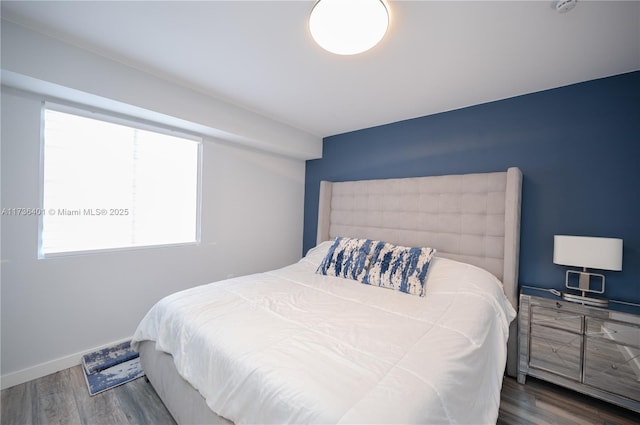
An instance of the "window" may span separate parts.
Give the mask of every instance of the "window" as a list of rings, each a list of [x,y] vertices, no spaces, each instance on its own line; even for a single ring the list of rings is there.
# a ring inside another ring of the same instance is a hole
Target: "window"
[[[42,216],[39,250],[39,258],[55,254],[160,245],[194,243],[199,241],[199,188],[201,140],[142,124],[46,103],[44,110]]]

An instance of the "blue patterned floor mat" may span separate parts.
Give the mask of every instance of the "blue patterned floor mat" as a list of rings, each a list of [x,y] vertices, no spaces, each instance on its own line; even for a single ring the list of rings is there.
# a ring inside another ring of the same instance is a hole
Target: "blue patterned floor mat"
[[[119,344],[99,350],[95,352],[84,355],[82,359],[82,364],[87,374],[90,374],[104,370],[116,365],[138,357],[140,355],[131,348],[130,341],[126,341]]]
[[[85,378],[90,396],[94,395],[144,376],[144,372],[141,367],[139,359],[139,354],[130,347],[130,341],[83,356],[82,362]]]

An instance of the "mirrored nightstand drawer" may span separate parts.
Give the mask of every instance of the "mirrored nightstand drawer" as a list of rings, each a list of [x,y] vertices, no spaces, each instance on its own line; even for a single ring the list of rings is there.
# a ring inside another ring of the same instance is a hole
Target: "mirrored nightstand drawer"
[[[582,336],[569,332],[544,326],[539,326],[532,323],[531,328],[530,351],[529,366],[549,371],[580,382],[581,374],[581,366]]]
[[[628,345],[633,347],[640,348],[640,324],[624,323],[612,320],[605,320],[597,318],[588,317],[586,323],[586,329],[585,333],[588,337],[600,339],[614,343]]]
[[[610,342],[596,338],[587,337],[585,351],[584,383],[640,402],[640,348]]]
[[[563,310],[561,306],[554,309],[537,306],[533,305],[531,309],[531,323],[548,326],[577,333],[582,333],[583,327],[583,315],[568,311]]]

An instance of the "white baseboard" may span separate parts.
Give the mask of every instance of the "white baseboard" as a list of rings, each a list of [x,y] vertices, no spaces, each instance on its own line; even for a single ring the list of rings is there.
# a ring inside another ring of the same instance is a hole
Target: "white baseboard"
[[[131,337],[124,339],[105,344],[100,346],[43,363],[11,373],[5,374],[0,377],[0,389],[4,389],[30,381],[81,364],[83,355],[130,340]]]

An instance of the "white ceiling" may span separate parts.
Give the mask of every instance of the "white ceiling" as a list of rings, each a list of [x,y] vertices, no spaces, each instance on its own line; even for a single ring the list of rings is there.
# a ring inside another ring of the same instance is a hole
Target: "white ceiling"
[[[640,69],[640,1],[580,1],[572,11],[562,14],[556,12],[551,1],[447,1],[391,1],[391,28],[382,43],[370,51],[354,56],[336,56],[321,50],[310,38],[307,22],[313,1],[151,1],[81,2],[75,1],[15,2],[2,0],[2,18],[61,39],[153,74],[260,113],[321,137],[431,114]]]

